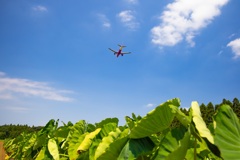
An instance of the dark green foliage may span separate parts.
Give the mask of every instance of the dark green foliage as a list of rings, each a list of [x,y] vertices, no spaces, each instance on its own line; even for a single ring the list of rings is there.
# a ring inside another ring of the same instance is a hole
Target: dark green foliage
[[[218,109],[218,107],[224,104],[226,104],[230,106],[233,110],[239,119],[240,119],[240,103],[238,99],[236,98],[234,98],[232,102],[228,100],[224,99],[223,98],[222,103],[214,105],[212,104],[214,103],[210,102],[206,105],[202,103],[200,106],[200,110],[202,115],[202,117],[204,121],[208,127],[213,123],[213,119],[212,118]],[[181,124],[176,117],[175,117],[171,125],[171,129],[180,127],[180,123]],[[180,108],[181,112],[188,116],[189,114],[189,110],[185,108]]]
[[[240,103],[238,99],[236,98],[234,98],[232,102],[228,100],[224,99],[223,98],[222,103],[214,105],[212,104],[214,103],[210,102],[206,105],[202,103],[200,106],[200,110],[202,115],[202,117],[204,121],[208,127],[213,123],[213,119],[212,118],[218,109],[218,107],[224,104],[226,104],[230,106],[239,119],[240,119]],[[171,125],[171,128],[176,128],[180,127],[180,123],[181,124],[177,119],[176,117],[175,117]],[[185,115],[189,115],[189,110],[184,108],[180,108],[180,109]]]
[[[233,110],[239,119],[240,119],[240,104],[238,99],[236,98],[234,98],[232,102],[228,100],[224,99],[223,98],[222,103],[218,104],[217,104],[214,106],[210,101],[207,105],[207,107],[205,104],[201,104],[200,107],[201,112],[203,120],[204,120],[207,126],[210,126],[208,125],[212,124],[213,120],[212,118],[217,111],[220,106],[225,104],[230,106]]]
[[[14,138],[20,135],[22,132],[29,133],[41,130],[43,128],[40,126],[33,126],[31,127],[27,125],[18,125],[20,124],[16,125],[11,124],[9,125],[4,125],[0,126],[0,139]]]
[[[239,119],[240,117],[240,104],[238,99],[236,97],[235,99],[234,97],[233,102],[232,106],[231,106],[233,110]]]

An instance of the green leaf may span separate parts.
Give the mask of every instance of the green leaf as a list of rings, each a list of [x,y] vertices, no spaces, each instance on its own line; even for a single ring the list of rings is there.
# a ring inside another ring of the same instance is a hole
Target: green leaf
[[[58,146],[55,140],[52,138],[53,139],[49,139],[48,144],[48,150],[49,152],[52,156],[54,160],[59,160],[59,155]]]
[[[35,160],[52,160],[53,158],[50,154],[46,148],[46,146],[42,147],[42,148],[37,156]]]
[[[236,115],[231,108],[227,105],[222,105],[218,110],[216,115],[214,117],[215,123],[215,138],[214,136],[215,143],[219,148],[221,152],[221,156],[223,159],[230,160],[239,159],[240,151],[240,126],[238,117]]]
[[[95,123],[95,124],[97,128],[101,128],[106,124],[111,123],[115,123],[117,126],[119,121],[118,118],[107,118],[98,123]]]
[[[176,98],[171,100],[170,100],[160,105],[153,110],[151,111],[144,117],[136,123],[135,122],[135,126],[131,129],[130,136],[129,134],[130,138],[142,138],[150,135],[156,133],[163,131],[163,130],[168,128],[172,122],[175,115],[175,114],[172,108],[181,106],[180,105],[180,100]]]
[[[131,118],[129,116],[125,116],[125,119],[128,126],[131,131],[132,129],[135,125],[135,121]]]
[[[29,139],[28,138],[24,144],[23,149],[22,147],[23,157],[26,157],[31,154],[32,150],[32,149],[37,138],[37,137],[36,133],[33,133],[28,135],[31,135]]]
[[[58,122],[59,120],[56,121],[53,119],[52,118],[40,132],[43,134],[47,134],[47,135],[52,138],[56,135],[54,135],[56,130],[58,126]]]
[[[109,147],[111,143],[112,143],[120,136],[121,132],[119,128],[116,128],[116,131],[114,131],[110,132],[108,136],[103,138],[101,143],[98,146],[95,153],[95,157],[94,159],[100,158],[99,157],[103,154],[104,154]]]
[[[160,159],[173,160],[171,159],[178,160],[183,160],[185,157],[188,149],[190,145],[190,135],[189,131],[182,127],[183,128],[177,128],[168,133],[162,140],[159,146],[158,154],[155,158],[155,160]]]
[[[188,116],[187,116],[178,108],[174,106],[170,105],[170,109],[171,107],[173,114],[174,112],[176,117],[180,122],[181,124],[187,128],[188,128],[188,127],[191,122]]]
[[[77,150],[79,146],[83,140],[85,136],[84,132],[85,130],[85,125],[86,125],[85,121],[82,120],[78,122],[73,126],[72,127],[69,133],[68,137],[66,141],[67,141],[69,145],[68,149],[68,153],[70,160],[75,160],[79,156],[77,152]]]
[[[212,135],[210,131],[207,127],[201,115],[200,108],[197,102],[195,101],[193,101],[190,109],[192,116],[193,121],[198,132],[200,136],[207,139],[210,143],[214,144],[214,140]]]
[[[117,126],[117,124],[115,123],[106,123],[108,124],[104,124],[101,128],[101,130],[99,134],[101,138],[105,138],[103,137],[108,136],[109,133],[116,130]]]
[[[40,133],[37,133],[37,138],[34,144],[33,149],[34,150],[36,150],[42,147],[47,144],[47,139],[48,141],[47,134],[42,133],[38,132]]]
[[[46,148],[44,147],[42,147],[42,148],[37,156],[35,160],[43,160],[44,158]]]
[[[63,138],[61,139],[67,138],[68,134],[70,130],[70,127],[68,126],[62,126],[58,128],[56,132],[56,135],[55,136],[59,138]]]
[[[86,135],[84,139],[78,148],[77,151],[79,153],[83,152],[88,150],[91,145],[93,141],[93,140],[96,136],[101,130],[101,128],[99,128],[94,131]]]
[[[133,139],[129,139],[129,140],[124,147],[121,152],[118,158],[118,160],[122,160],[129,159],[127,160],[142,159],[147,159],[148,154],[150,154],[154,147],[155,146],[151,139],[148,137],[144,137],[146,138]]]
[[[121,134],[117,137],[116,141],[115,139],[112,143],[109,143],[109,145],[106,149],[106,150],[102,152],[102,150],[97,150],[102,153],[98,154],[101,155],[96,159],[99,160],[105,160],[109,159],[114,160],[114,159],[116,160],[126,143],[127,143],[128,139],[128,135],[129,129],[125,129],[124,131],[120,133]]]

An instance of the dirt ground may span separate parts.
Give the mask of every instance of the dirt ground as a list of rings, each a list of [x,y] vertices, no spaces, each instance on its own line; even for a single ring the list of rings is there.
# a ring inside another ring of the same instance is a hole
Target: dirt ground
[[[5,151],[3,147],[3,141],[0,141],[0,160],[5,160]]]

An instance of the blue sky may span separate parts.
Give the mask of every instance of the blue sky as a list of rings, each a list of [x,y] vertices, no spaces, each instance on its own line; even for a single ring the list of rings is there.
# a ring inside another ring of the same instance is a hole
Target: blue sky
[[[118,117],[121,124],[125,123],[124,117],[133,113],[143,116],[159,104],[176,97],[180,98],[182,107],[190,107],[192,101],[198,101],[198,104],[212,102],[216,104],[221,103],[223,98],[231,100],[236,97],[240,99],[240,19],[239,0],[220,0],[216,1],[200,0],[151,1],[127,0],[112,1],[108,0],[71,1],[23,0],[1,0],[0,6],[0,125],[11,124],[45,125],[51,118],[66,122],[70,121],[74,123],[82,119],[92,123],[98,122],[109,117]],[[131,51],[132,54],[117,57],[107,48],[118,49],[117,44],[123,44],[127,46],[123,51]]]

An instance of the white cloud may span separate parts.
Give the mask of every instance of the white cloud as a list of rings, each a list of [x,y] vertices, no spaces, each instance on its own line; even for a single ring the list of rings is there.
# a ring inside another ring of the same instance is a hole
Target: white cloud
[[[231,47],[233,54],[234,52],[234,57],[232,58],[236,59],[240,57],[240,38],[239,38],[237,39],[236,39],[232,41],[227,44],[228,47]]]
[[[97,14],[97,16],[102,24],[103,27],[106,28],[111,28],[111,24],[109,20],[106,16],[105,14]]]
[[[139,27],[139,23],[136,21],[136,17],[134,16],[135,12],[131,10],[126,10],[121,12],[117,15],[117,16],[124,25],[125,26],[130,29],[133,30],[137,29]]]
[[[151,29],[152,43],[161,46],[173,46],[185,39],[191,46],[195,45],[193,39],[199,31],[201,29],[207,26],[216,16],[220,15],[220,8],[226,4],[230,0],[210,0],[212,1],[206,0],[175,0],[174,2],[167,5],[165,10],[162,14],[160,18],[161,19],[161,23]]]
[[[47,83],[43,82],[34,81],[26,79],[14,78],[7,77],[5,73],[1,72],[0,73],[0,99],[12,99],[21,96],[32,96],[39,97],[45,99],[57,101],[63,101],[68,102],[73,100],[73,99],[66,96],[63,94],[70,93],[71,93],[71,91],[61,90],[50,87]]]
[[[43,12],[47,12],[48,10],[45,6],[40,5],[36,6],[32,7],[32,8],[34,11]]]
[[[147,108],[151,108],[155,106],[155,104],[150,103],[146,105]]]
[[[124,0],[128,3],[133,4],[137,4],[138,2],[138,0]]]

